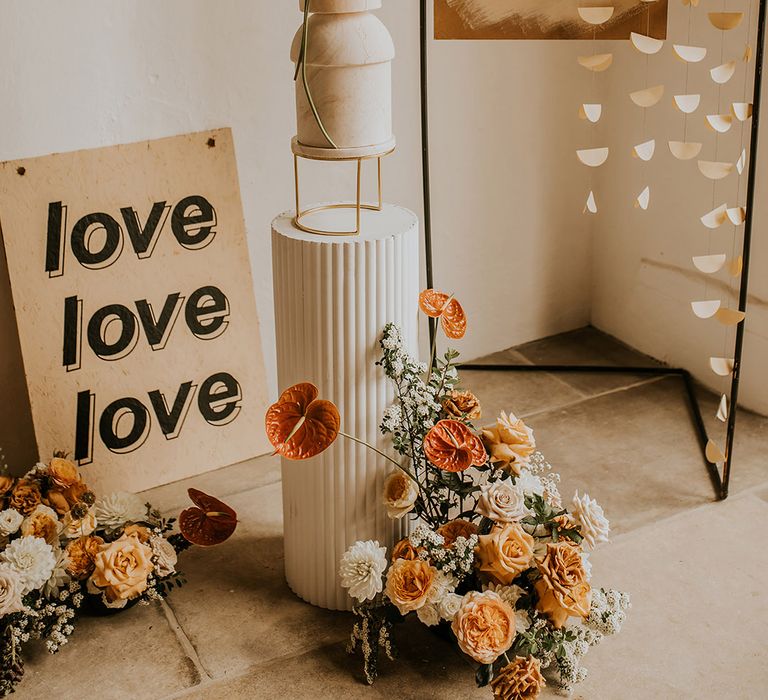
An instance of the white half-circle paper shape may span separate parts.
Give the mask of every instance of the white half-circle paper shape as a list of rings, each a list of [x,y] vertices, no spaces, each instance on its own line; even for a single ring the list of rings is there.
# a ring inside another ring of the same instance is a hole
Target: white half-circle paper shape
[[[689,160],[698,156],[702,148],[702,142],[696,142],[668,141],[669,147],[672,154],[676,159],[683,160]]]
[[[649,205],[650,199],[650,189],[647,185],[637,197],[634,204],[635,208],[639,208],[643,210],[647,210]]]
[[[710,23],[716,28],[725,31],[734,29],[740,25],[743,19],[744,13],[742,12],[709,12],[708,15]]]
[[[633,147],[633,155],[638,158],[644,161],[648,161],[653,157],[655,150],[655,139],[651,139],[651,140],[644,142]]]
[[[726,253],[714,254],[699,256],[694,256],[692,259],[694,266],[700,271],[707,274],[713,274],[722,269],[726,261]]]
[[[718,311],[721,305],[721,300],[708,300],[704,301],[694,301],[690,303],[694,314],[699,318],[706,319],[713,317]]]
[[[736,67],[736,61],[733,60],[717,66],[711,69],[710,72],[711,77],[714,82],[720,84],[725,84],[733,77]]]
[[[731,110],[736,119],[742,122],[747,121],[752,115],[753,107],[752,103],[736,102],[732,103]]]
[[[736,277],[740,275],[742,271],[743,267],[743,260],[741,256],[738,257],[730,261],[728,265],[728,269],[730,276]]]
[[[707,51],[706,47],[700,47],[684,45],[674,44],[673,47],[675,54],[682,60],[687,63],[697,63],[701,61],[705,58]]]
[[[719,308],[715,315],[716,319],[724,326],[734,326],[743,321],[746,315],[746,313],[735,309],[723,308]]]
[[[588,212],[592,214],[596,214],[598,210],[593,191],[590,191],[583,211],[586,213]]]
[[[730,174],[733,170],[735,166],[731,163],[723,162],[716,162],[699,160],[698,165],[700,172],[709,179],[714,180],[718,180],[723,178]]]
[[[746,211],[745,207],[737,206],[738,207],[728,208],[726,211],[727,217],[734,225],[738,226],[744,223]]]
[[[609,153],[609,147],[599,147],[601,148],[583,149],[577,150],[576,153],[579,160],[584,164],[590,167],[599,167],[607,160]]]
[[[729,376],[732,372],[734,368],[734,360],[729,358],[714,357],[710,357],[710,367],[714,373],[720,376]]]
[[[723,224],[727,217],[727,204],[722,204],[706,214],[700,217],[701,222],[708,228],[713,229],[717,228]]]
[[[675,95],[673,99],[676,107],[680,111],[687,114],[693,113],[698,107],[700,103],[701,95],[699,94],[686,94],[684,95]]]
[[[601,117],[602,111],[602,105],[595,103],[586,103],[579,106],[579,117],[584,120],[587,120],[592,123],[597,123]]]
[[[607,70],[613,62],[613,53],[606,53],[604,54],[597,54],[586,56],[579,56],[577,60],[580,65],[594,72],[601,72]]]
[[[726,422],[728,417],[728,401],[726,395],[722,393],[716,415],[716,418],[722,422]]]
[[[699,5],[700,0],[682,0],[682,5],[687,6],[698,7]]]
[[[709,127],[713,130],[719,133],[725,133],[730,130],[733,122],[733,116],[730,114],[714,114],[712,115],[706,115],[706,120]]]
[[[599,25],[604,23],[610,19],[614,11],[614,7],[577,7],[578,13],[582,20],[592,25]]]
[[[705,454],[708,461],[713,464],[722,463],[726,461],[726,457],[721,450],[713,440],[709,439],[705,448]]]
[[[630,37],[632,43],[637,50],[646,55],[652,55],[658,53],[661,49],[663,47],[664,41],[659,39],[633,32],[631,32]]]
[[[643,89],[630,93],[631,100],[638,106],[644,108],[648,108],[657,104],[664,94],[664,85],[657,85],[652,87]]]
[[[739,175],[741,175],[744,169],[746,162],[746,150],[742,148],[742,152],[736,164],[736,168]]]

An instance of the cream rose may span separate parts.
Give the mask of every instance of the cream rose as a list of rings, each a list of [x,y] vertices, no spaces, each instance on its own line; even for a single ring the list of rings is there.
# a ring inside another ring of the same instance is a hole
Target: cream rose
[[[89,535],[93,533],[97,526],[97,521],[95,515],[90,509],[83,518],[73,518],[71,511],[66,514],[62,521],[62,536],[68,539],[76,538]]]
[[[153,568],[152,561],[152,548],[140,542],[136,535],[123,536],[113,542],[103,544],[95,558],[95,569],[89,581],[103,593],[107,602],[116,603],[133,598],[145,591],[147,587],[147,578]]]
[[[150,541],[150,546],[154,555],[155,569],[157,576],[161,577],[166,577],[174,573],[178,558],[176,550],[170,542],[161,536],[153,536]]]
[[[0,512],[0,536],[7,537],[17,532],[23,521],[24,517],[17,511],[13,509],[7,509]]]
[[[415,611],[424,606],[430,599],[437,574],[437,570],[425,561],[420,559],[412,560],[398,559],[391,566],[387,574],[385,591],[389,599],[398,609],[402,615]]]
[[[0,564],[0,618],[6,615],[24,610],[22,599],[23,584],[18,573],[6,564]]]
[[[492,663],[511,646],[515,633],[515,625],[514,610],[496,594],[490,591],[483,592],[471,591],[464,596],[461,606],[453,619],[452,628],[461,650],[477,662],[484,664]]]
[[[518,523],[509,523],[503,526],[495,525],[489,534],[480,536],[476,551],[478,556],[478,569],[483,573],[493,582],[504,585],[508,585],[520,574],[531,566],[535,545],[533,537],[524,531]]]
[[[384,485],[384,491],[383,502],[390,518],[397,519],[401,518],[413,509],[418,495],[418,488],[411,478],[406,475],[403,471],[397,469],[388,476]]]
[[[599,544],[609,542],[608,536],[610,531],[609,522],[605,516],[601,506],[586,493],[580,497],[577,490],[573,499],[573,516],[578,524],[583,538],[583,545],[585,549],[592,550]]]
[[[536,608],[549,618],[555,628],[562,628],[570,616],[586,618],[589,614],[591,602],[591,588],[584,568],[580,549],[568,541],[561,541],[557,543],[548,543],[545,556],[538,566],[541,577],[535,582],[534,587],[539,598]]]
[[[523,490],[514,486],[507,481],[500,480],[490,484],[483,486],[477,506],[477,511],[482,515],[496,522],[500,523],[517,521],[526,516],[529,511],[525,504],[525,495]]]
[[[502,411],[495,425],[489,426],[482,430],[483,440],[489,452],[492,463],[515,475],[520,473],[521,465],[527,463],[528,459],[535,449],[536,445],[533,432],[526,424],[511,413],[508,415]]]

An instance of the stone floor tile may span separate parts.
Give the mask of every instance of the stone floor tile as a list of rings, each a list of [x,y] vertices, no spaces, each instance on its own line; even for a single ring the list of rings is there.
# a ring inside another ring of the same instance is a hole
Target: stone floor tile
[[[514,349],[530,362],[537,364],[621,365],[646,367],[659,364],[654,359],[631,348],[611,336],[591,327],[587,327],[518,346]],[[587,395],[593,395],[628,386],[647,379],[647,375],[636,374],[562,373],[558,371],[557,375],[563,381]]]
[[[468,362],[465,364],[531,364],[527,359],[513,348],[510,348],[505,350],[499,351]],[[463,361],[463,357],[458,359]]]
[[[69,643],[54,655],[48,654],[42,645],[33,643],[25,647],[25,676],[13,697],[29,700],[47,700],[51,698],[98,698],[102,700],[153,700],[195,685],[200,679],[193,662],[188,658],[171,628],[160,605],[136,607],[111,616],[81,618]]]
[[[232,538],[223,544],[209,549],[195,548],[185,553],[179,567],[187,576],[189,583],[170,597],[168,603],[196,651],[205,670],[215,678],[240,673],[251,667],[279,657],[301,653],[344,638],[349,629],[349,616],[322,610],[304,603],[288,589],[284,577],[281,487],[279,483],[228,497],[226,502],[238,512],[239,526]]]

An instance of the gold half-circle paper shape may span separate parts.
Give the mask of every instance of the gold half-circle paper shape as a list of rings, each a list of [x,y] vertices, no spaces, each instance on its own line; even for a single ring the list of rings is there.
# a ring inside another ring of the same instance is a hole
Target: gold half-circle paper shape
[[[699,107],[701,96],[700,94],[686,94],[684,95],[676,95],[673,97],[675,105],[678,110],[686,114],[692,113]]]
[[[633,147],[633,156],[645,161],[649,161],[653,157],[655,150],[655,139],[651,139],[651,140],[638,144]]]
[[[599,25],[604,23],[610,19],[614,12],[614,7],[577,7],[578,13],[582,20],[592,25]]]
[[[743,260],[741,256],[737,257],[729,262],[728,271],[731,276],[736,277],[740,275],[742,271],[743,267]]]
[[[635,208],[639,208],[643,210],[647,210],[650,202],[650,189],[647,185],[637,197],[634,204]]]
[[[587,120],[592,123],[597,123],[601,117],[602,111],[602,105],[595,103],[586,103],[580,105],[579,112],[579,117],[584,120]]]
[[[694,266],[700,271],[707,274],[713,274],[722,269],[726,261],[726,253],[720,254],[712,254],[700,256],[694,256],[692,259]]]
[[[736,61],[731,61],[727,62],[710,69],[710,74],[713,81],[719,84],[725,84],[733,77],[736,67]]]
[[[700,172],[707,178],[713,180],[718,180],[724,178],[732,172],[734,168],[733,163],[721,162],[716,162],[699,160],[698,165]]]
[[[722,422],[726,422],[728,417],[728,402],[726,394],[722,394],[721,397],[716,415],[716,418]]]
[[[637,33],[631,31],[630,38],[632,43],[635,48],[642,53],[648,55],[652,55],[658,53],[663,46],[664,42],[663,40]]]
[[[725,31],[734,29],[740,25],[743,19],[744,13],[742,12],[709,12],[708,15],[710,23],[716,28]]]
[[[713,317],[718,311],[721,305],[721,300],[706,300],[704,301],[695,301],[691,302],[691,307],[693,312],[698,318],[705,319]]]
[[[713,464],[721,463],[726,461],[726,457],[721,450],[713,440],[709,439],[705,448],[705,454],[708,461]]]
[[[752,57],[752,49],[751,45],[747,44],[746,43],[745,48],[742,57],[742,61],[746,63],[750,61]]]
[[[727,204],[722,204],[704,215],[700,217],[701,222],[708,228],[713,229],[717,228],[723,224],[727,217]]]
[[[745,219],[746,211],[745,207],[737,206],[738,207],[728,208],[726,211],[727,217],[734,225],[738,226],[744,223]]]
[[[630,93],[631,100],[638,106],[644,108],[648,108],[658,104],[664,93],[664,85],[657,85],[652,87],[643,89]]]
[[[706,115],[706,120],[709,128],[719,133],[725,133],[730,130],[733,122],[733,116],[730,114],[714,114],[710,115]]]
[[[725,308],[719,308],[715,315],[716,319],[724,326],[734,326],[743,321],[746,315],[746,313],[735,309]]]
[[[596,214],[598,210],[593,191],[590,191],[584,208],[583,213],[587,213]]]
[[[744,169],[746,162],[746,149],[742,149],[741,154],[736,164],[736,168],[739,175],[741,175]]]
[[[599,147],[601,148],[583,149],[577,150],[576,153],[579,160],[584,164],[590,167],[599,167],[607,160],[609,153],[609,147]]]
[[[702,148],[702,142],[692,142],[668,141],[669,149],[674,157],[679,160],[689,160],[698,156]]]
[[[720,376],[729,376],[732,372],[734,368],[734,360],[730,358],[710,357],[710,367],[714,373]]]
[[[752,103],[736,102],[732,103],[731,110],[736,119],[742,122],[747,121],[752,115],[753,107]]]
[[[580,65],[594,72],[601,72],[607,70],[613,62],[613,53],[606,53],[604,54],[597,54],[586,56],[579,56],[577,60]]]
[[[697,63],[701,61],[705,58],[707,51],[706,47],[700,47],[684,45],[674,44],[673,47],[675,54],[682,60],[687,63]]]

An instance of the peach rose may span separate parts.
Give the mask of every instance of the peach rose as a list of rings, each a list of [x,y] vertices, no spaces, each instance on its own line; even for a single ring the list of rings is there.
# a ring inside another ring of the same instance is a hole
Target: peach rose
[[[67,459],[57,457],[52,459],[47,469],[47,474],[53,483],[57,486],[63,488],[67,488],[80,481],[80,475],[76,465],[71,461]]]
[[[570,616],[586,618],[589,614],[591,603],[591,588],[588,582],[579,549],[568,541],[564,540],[556,543],[548,543],[545,556],[538,566],[541,577],[535,582],[534,587],[538,595],[537,609],[546,615],[557,629],[562,628]]]
[[[478,399],[471,391],[465,390],[452,390],[443,401],[442,406],[444,412],[447,416],[457,419],[476,420],[481,417],[481,407]]]
[[[385,591],[390,600],[398,609],[402,615],[417,610],[425,605],[432,590],[437,572],[435,568],[422,559],[411,560],[403,559],[397,559],[391,566],[387,574]]]
[[[419,559],[419,551],[413,546],[408,538],[404,538],[394,545],[391,555],[391,561],[396,561],[397,559],[414,560]]]
[[[539,697],[541,690],[546,684],[542,674],[539,660],[531,656],[526,657],[516,657],[512,662],[500,669],[491,684],[495,700],[532,700]]]
[[[491,581],[503,585],[509,585],[520,574],[530,567],[533,558],[534,546],[534,539],[517,523],[510,523],[502,525],[495,525],[488,535],[480,535],[477,550],[479,570],[487,576]]]
[[[59,537],[59,522],[56,513],[50,508],[41,504],[34,509],[22,523],[20,530],[22,535],[36,537],[42,539],[50,545],[57,545]]]
[[[491,591],[480,592],[471,591],[463,597],[461,605],[452,622],[452,628],[461,650],[477,662],[483,664],[491,664],[511,646],[515,633],[515,616],[513,608],[497,594]]]
[[[384,485],[384,489],[383,502],[390,518],[397,519],[401,518],[409,512],[415,507],[415,502],[418,496],[418,488],[412,479],[399,469],[395,469],[387,478]]]
[[[84,536],[70,542],[65,549],[68,556],[68,562],[67,571],[74,579],[83,580],[89,577],[93,572],[95,568],[95,558],[104,542],[103,538],[96,536]]]
[[[123,531],[123,535],[136,535],[141,542],[146,543],[150,541],[151,533],[147,527],[136,524],[126,525]]]
[[[122,535],[119,539],[102,545],[95,558],[95,570],[91,577],[91,583],[103,592],[108,602],[126,601],[139,595],[147,589],[147,578],[152,570],[152,551],[150,547],[142,543],[136,535]]]
[[[503,411],[498,418],[496,424],[482,429],[482,435],[483,441],[490,454],[491,463],[514,475],[519,475],[521,467],[535,450],[536,445],[532,430],[526,424],[511,413],[508,415]]]
[[[467,539],[478,533],[478,525],[463,519],[455,519],[441,526],[437,529],[437,533],[444,538],[444,546],[448,548],[452,547],[458,537],[463,537]]]
[[[11,492],[9,502],[9,506],[25,516],[29,516],[37,507],[41,502],[41,493],[38,484],[32,481],[21,479],[16,484]]]

